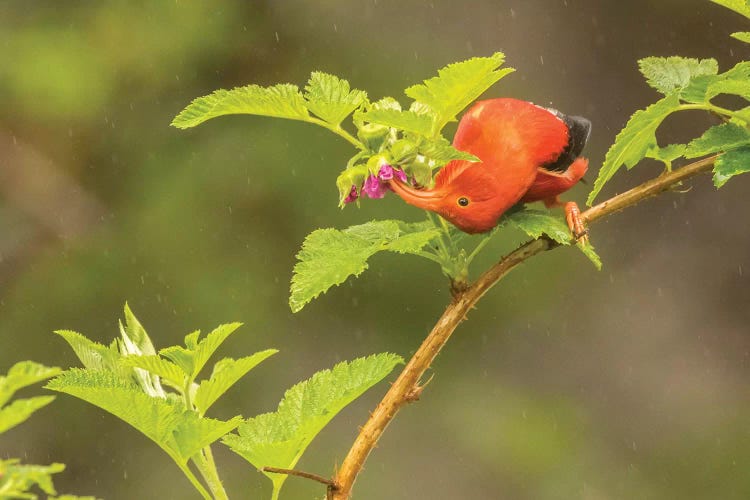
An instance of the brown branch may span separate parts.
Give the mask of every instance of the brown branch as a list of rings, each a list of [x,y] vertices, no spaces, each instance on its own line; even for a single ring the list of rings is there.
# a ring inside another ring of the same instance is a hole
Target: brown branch
[[[264,472],[283,474],[312,480],[327,485],[332,490],[337,490],[337,485],[333,480],[313,473],[291,469],[286,469],[274,467],[264,467],[260,470]]]
[[[548,238],[540,238],[526,243],[502,258],[470,285],[455,292],[453,299],[431,331],[361,429],[353,445],[334,478],[336,489],[328,495],[334,500],[349,500],[354,483],[369,454],[388,425],[402,406],[415,399],[413,395],[421,393],[420,380],[458,325],[465,319],[468,312],[488,290],[513,269],[535,255],[559,246]],[[713,156],[669,172],[601,203],[582,213],[583,220],[590,223],[670,189],[686,179],[711,170],[717,156]]]

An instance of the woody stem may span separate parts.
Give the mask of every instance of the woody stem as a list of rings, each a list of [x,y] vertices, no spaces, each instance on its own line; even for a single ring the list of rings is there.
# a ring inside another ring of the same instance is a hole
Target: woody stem
[[[337,488],[329,496],[334,500],[348,500],[356,478],[370,453],[389,424],[401,408],[414,399],[413,395],[421,392],[420,380],[457,327],[484,294],[513,269],[535,255],[554,248],[560,245],[544,237],[526,243],[502,258],[471,284],[455,293],[453,299],[416,352],[365,423],[334,478]],[[718,156],[712,156],[661,175],[626,192],[611,198],[581,213],[584,222],[591,223],[648,198],[657,195],[694,176],[710,171]]]

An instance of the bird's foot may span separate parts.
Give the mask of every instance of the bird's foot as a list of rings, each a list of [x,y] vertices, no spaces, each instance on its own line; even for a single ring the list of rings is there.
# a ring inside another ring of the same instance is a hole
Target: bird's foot
[[[567,202],[564,207],[567,224],[576,242],[585,245],[589,244],[588,236],[589,232],[585,225],[578,205],[574,202]]]

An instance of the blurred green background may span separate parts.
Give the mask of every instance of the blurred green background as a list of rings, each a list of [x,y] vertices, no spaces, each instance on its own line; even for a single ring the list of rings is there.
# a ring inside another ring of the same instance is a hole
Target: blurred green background
[[[126,299],[160,347],[176,343],[189,331],[231,321],[246,323],[220,354],[239,356],[270,347],[282,349],[216,404],[213,417],[248,416],[274,409],[286,387],[341,360],[384,350],[409,356],[450,299],[445,280],[434,264],[410,256],[378,255],[361,278],[338,287],[292,316],[286,297],[295,254],[306,234],[319,227],[342,227],[376,218],[421,219],[420,212],[392,197],[339,211],[334,180],[352,150],[344,140],[307,124],[256,117],[226,117],[184,132],[167,125],[190,100],[211,91],[251,83],[304,82],[313,69],[339,74],[374,97],[395,96],[447,63],[502,50],[516,71],[486,95],[513,96],[591,118],[595,128],[588,148],[593,178],[606,150],[631,113],[657,99],[636,70],[636,59],[651,55],[716,57],[724,69],[749,55],[747,47],[727,35],[748,28],[741,17],[704,0],[430,1],[133,1],[66,1],[0,2],[0,373],[21,358],[67,367],[78,362],[52,329],[71,328],[105,343],[113,338]],[[664,195],[596,225],[591,236],[606,265],[599,273],[577,252],[565,248],[529,261],[493,290],[460,328],[430,372],[435,376],[419,403],[406,408],[389,428],[356,484],[356,499],[750,499],[750,201],[750,176],[741,176],[717,193],[707,177],[696,180],[688,193]],[[170,459],[137,432],[100,410],[63,395],[54,404],[0,439],[0,454],[36,463],[66,462],[69,469],[57,478],[58,490],[114,499],[197,497]],[[384,382],[341,414],[310,448],[298,467],[326,475],[342,460],[358,429],[387,386]],[[232,498],[268,498],[271,484],[241,459],[217,445],[219,468]],[[664,144],[694,137],[714,121],[698,112],[674,116],[660,137]],[[605,197],[660,172],[653,163],[614,178]],[[291,478],[282,498],[320,498],[323,490],[314,483]],[[520,239],[510,231],[500,236],[476,268],[485,267]],[[580,185],[566,197],[583,202],[587,188]]]

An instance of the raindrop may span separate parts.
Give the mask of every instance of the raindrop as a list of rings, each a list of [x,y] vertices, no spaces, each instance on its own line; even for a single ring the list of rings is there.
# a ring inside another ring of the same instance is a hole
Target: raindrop
[[[540,55],[540,61],[541,65],[544,65],[544,60],[542,55]]]
[[[233,207],[229,206],[227,207],[230,215],[232,214],[232,208]]]
[[[516,13],[514,9],[512,7],[510,10],[510,11],[511,16],[514,20],[516,16]]]
[[[337,26],[334,22],[333,26],[334,32],[337,32]]]
[[[280,40],[280,38],[278,32],[275,32],[275,37],[277,42],[281,41]]]

